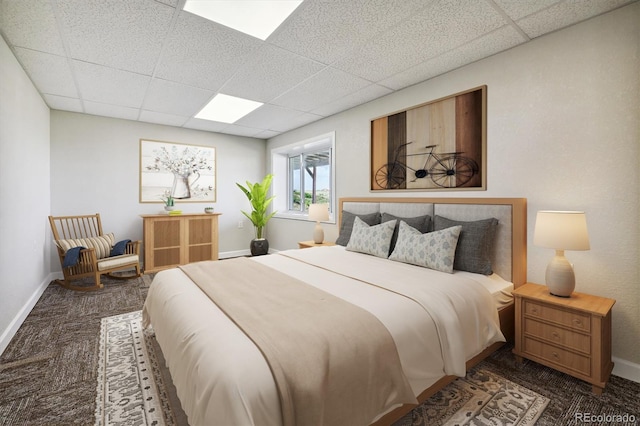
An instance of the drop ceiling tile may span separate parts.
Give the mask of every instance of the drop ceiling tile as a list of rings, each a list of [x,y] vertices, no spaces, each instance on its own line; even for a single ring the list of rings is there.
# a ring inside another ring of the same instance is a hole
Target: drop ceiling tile
[[[317,62],[268,44],[264,44],[256,53],[254,58],[240,69],[219,91],[223,93],[261,102],[268,102],[278,95],[322,70],[325,66]]]
[[[57,26],[54,13],[49,1],[27,1],[5,0],[0,2],[0,29],[10,45],[18,46],[59,55],[65,55],[63,43]]]
[[[138,116],[138,109],[115,105],[111,105],[88,101],[84,101],[85,112],[88,114],[116,118],[131,120],[137,120]]]
[[[635,0],[595,0],[591,1],[573,0],[567,0],[517,21],[516,24],[528,35],[532,38],[540,36],[544,34],[579,22],[617,8],[634,1]]]
[[[213,121],[194,118],[190,118],[182,127],[189,128],[199,130],[215,132],[219,132],[223,129],[229,125],[226,123],[217,122]]]
[[[517,20],[524,17],[549,7],[563,0],[539,0],[533,1],[511,0],[492,0],[513,20]]]
[[[249,60],[251,55],[265,43],[258,39],[204,19],[187,12],[181,12],[173,32],[168,40],[160,62],[157,67],[155,76],[167,80],[179,82],[188,85],[216,91],[230,78],[234,75],[238,68]]]
[[[63,30],[67,38],[69,51],[72,58],[103,65],[118,69],[151,75],[158,60],[164,39],[167,35],[175,9],[166,5],[153,1],[58,0],[57,5],[61,18]]]
[[[265,139],[265,140],[276,136],[280,134],[281,132],[274,131],[270,130],[264,130],[254,136],[255,137],[261,139]]]
[[[508,49],[525,42],[523,36],[510,25],[501,28],[460,47],[403,71],[379,82],[379,84],[398,90],[429,79],[465,65]]]
[[[278,130],[280,125],[284,126],[295,117],[303,113],[300,111],[269,104],[265,104],[238,120],[235,124],[248,127]]]
[[[283,132],[295,129],[319,120],[323,119],[324,117],[315,114],[309,113],[303,113],[296,116],[291,119],[292,120],[287,121],[285,125],[281,125],[279,129],[268,129],[271,130],[278,130]]]
[[[19,48],[17,47],[15,51],[17,57],[34,84],[41,93],[45,93],[67,97],[78,97],[77,89],[75,85],[67,58],[63,56],[59,56],[28,49]]]
[[[153,79],[149,87],[142,107],[146,110],[182,116],[192,116],[198,113],[203,106],[212,98],[215,92],[184,85],[177,83],[159,79]]]
[[[338,5],[326,0],[305,0],[298,8],[273,35],[268,38],[268,42],[304,56],[314,59],[325,64],[330,64],[351,51],[353,47],[364,43],[375,35],[396,24],[432,2],[423,0],[403,0],[399,1],[379,0],[358,0],[340,1]]]
[[[82,98],[86,100],[107,104],[138,108],[142,105],[145,93],[150,82],[150,77],[78,61],[73,61],[73,64]]]
[[[84,112],[81,101],[77,98],[71,98],[54,95],[46,94],[42,94],[43,97],[49,108],[57,110],[65,111],[80,112],[80,113]]]
[[[274,99],[271,103],[276,105],[307,112],[320,106],[336,100],[346,95],[357,91],[369,85],[370,82],[336,69],[329,67],[298,85],[289,91]]]
[[[242,126],[235,124],[230,124],[221,130],[221,133],[249,137],[254,137],[263,130],[259,129]]]
[[[335,63],[335,67],[369,80],[376,82],[450,50],[505,25],[507,21],[491,6],[485,2],[461,0],[443,0],[422,11],[363,46],[354,50],[352,55]]]
[[[184,124],[189,120],[189,116],[184,116],[169,114],[162,113],[153,111],[142,110],[139,117],[139,121],[180,127]]]
[[[177,7],[178,3],[178,0],[155,0],[158,1],[161,3],[168,5],[172,7]]]
[[[372,84],[352,94],[345,96],[327,104],[321,106],[311,111],[313,113],[322,116],[329,116],[365,103],[391,93],[393,91],[388,88],[376,84]]]

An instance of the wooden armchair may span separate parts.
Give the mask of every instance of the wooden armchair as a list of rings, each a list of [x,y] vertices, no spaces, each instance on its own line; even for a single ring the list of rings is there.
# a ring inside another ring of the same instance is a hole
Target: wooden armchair
[[[106,274],[113,278],[126,279],[140,276],[141,272],[139,260],[140,241],[131,241],[116,243],[113,233],[104,235],[99,214],[92,215],[48,217],[49,219],[61,265],[64,279],[55,281],[65,288],[82,291],[100,290],[103,286],[100,280],[101,274]],[[81,286],[73,285],[71,281],[92,276],[95,282],[94,286]],[[135,269],[135,274],[127,275],[111,275],[116,271],[128,270]],[[116,244],[123,253],[113,255],[112,250]]]

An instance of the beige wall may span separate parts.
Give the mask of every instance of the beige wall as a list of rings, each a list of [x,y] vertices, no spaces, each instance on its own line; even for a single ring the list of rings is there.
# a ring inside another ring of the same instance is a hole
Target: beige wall
[[[269,140],[268,149],[305,139],[331,131],[336,131],[337,196],[368,196],[370,119],[485,84],[488,88],[488,186],[485,192],[438,192],[444,196],[527,197],[529,218],[528,279],[544,283],[544,271],[554,251],[531,245],[535,213],[543,209],[584,210],[587,215],[591,244],[591,251],[565,253],[575,265],[578,291],[615,298],[613,342],[618,371],[629,367],[640,381],[640,309],[639,198],[640,36],[640,4],[635,4],[552,34],[438,77]],[[271,246],[281,249],[296,247],[296,241],[311,239],[313,223],[274,218],[268,230]],[[325,225],[326,239],[335,239],[337,231],[335,226]],[[388,196],[422,196],[435,194],[424,192],[402,192]]]
[[[139,139],[148,139],[215,147],[217,164],[217,203],[178,203],[179,208],[185,212],[202,212],[205,206],[214,206],[217,212],[223,213],[219,218],[219,249],[221,253],[247,251],[254,231],[247,223],[242,229],[238,229],[238,221],[245,219],[239,210],[248,208],[248,202],[243,193],[236,187],[235,182],[254,181],[261,179],[265,172],[264,160],[265,144],[264,140],[180,128],[133,121],[53,110],[51,115],[51,211],[53,215],[101,213],[104,231],[114,232],[116,239],[142,239],[142,220],[139,215],[161,212],[163,205],[159,203],[139,203]],[[52,266],[59,271],[57,259]]]
[[[9,341],[37,300],[49,281],[50,268],[48,244],[49,236],[47,217],[50,203],[49,188],[50,183],[49,156],[49,110],[2,38],[0,36],[0,198],[2,205],[0,212],[0,269],[2,276],[0,283],[0,354],[4,350]]]

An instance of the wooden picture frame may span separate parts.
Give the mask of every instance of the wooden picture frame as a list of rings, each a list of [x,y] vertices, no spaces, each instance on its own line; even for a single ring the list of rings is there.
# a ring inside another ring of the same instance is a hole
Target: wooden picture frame
[[[371,125],[370,192],[411,190],[428,191],[486,190],[486,113],[487,85],[478,87],[385,116],[373,119]]]
[[[183,144],[180,143],[140,139],[140,203],[160,203],[170,195],[176,202],[216,202],[216,159],[214,147]]]

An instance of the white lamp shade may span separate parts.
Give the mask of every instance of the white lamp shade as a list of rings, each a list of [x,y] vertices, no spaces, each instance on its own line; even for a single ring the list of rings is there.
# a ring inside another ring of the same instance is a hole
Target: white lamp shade
[[[558,250],[589,250],[590,247],[585,213],[576,211],[539,211],[537,214],[534,232],[533,244],[539,246],[551,248]]]
[[[317,222],[321,221],[325,221],[329,220],[329,215],[328,204],[311,204],[309,207],[309,216],[308,214],[309,219]]]
[[[547,267],[545,277],[547,286],[552,295],[563,297],[570,297],[575,287],[575,276],[573,267],[564,255],[564,250],[589,250],[590,247],[585,216],[584,212],[568,211],[538,211],[534,232],[534,245],[556,249],[556,254]]]

